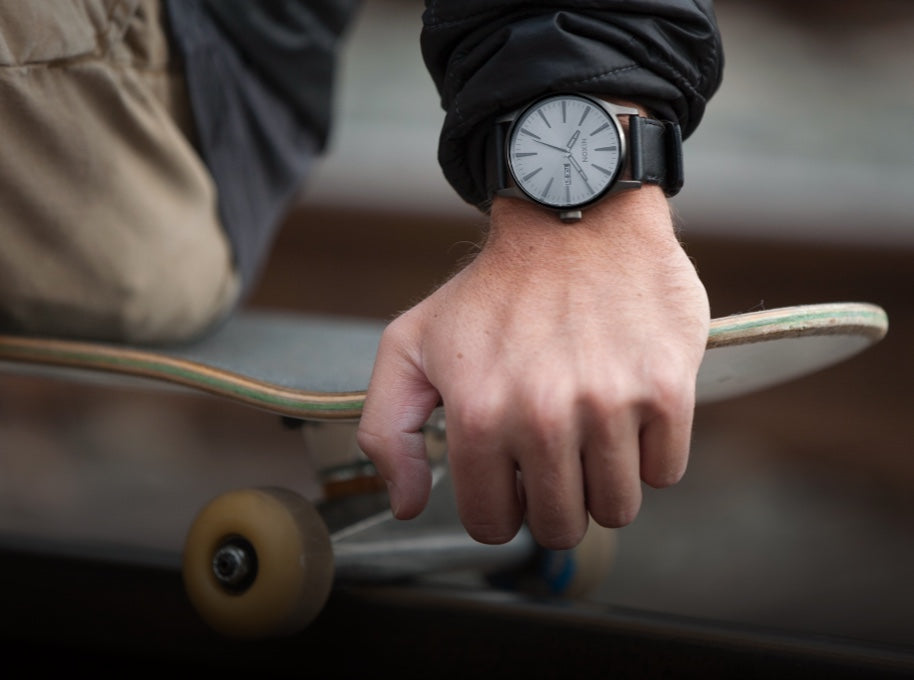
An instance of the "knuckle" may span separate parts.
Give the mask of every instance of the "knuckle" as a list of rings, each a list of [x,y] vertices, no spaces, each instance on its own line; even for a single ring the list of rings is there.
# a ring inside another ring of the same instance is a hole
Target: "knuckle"
[[[543,455],[548,455],[559,450],[559,445],[564,436],[563,432],[568,426],[569,419],[563,416],[558,409],[551,410],[538,407],[527,411],[527,417],[525,421],[526,438]]]
[[[503,423],[504,402],[495,391],[482,390],[471,395],[465,396],[445,405],[448,432],[461,432],[461,439],[466,445],[471,447],[485,443],[493,438]]]
[[[627,399],[623,395],[623,389],[612,383],[597,383],[593,381],[578,391],[577,403],[584,413],[590,414],[596,422],[604,421],[615,412],[625,407]]]
[[[550,384],[542,384],[530,387],[520,394],[517,408],[522,417],[527,439],[544,451],[552,450],[563,440],[568,429],[573,422],[573,404],[572,393],[564,383],[558,381]]]
[[[389,323],[384,329],[381,335],[379,346],[379,353],[383,351],[388,351],[405,346],[412,336],[412,332],[407,316],[400,316]]]
[[[376,432],[361,426],[357,432],[356,441],[359,449],[369,457],[377,456],[390,449],[391,445],[390,437],[380,432]]]
[[[647,391],[647,400],[651,410],[663,417],[675,417],[694,406],[695,378],[691,372],[671,366],[653,372]]]

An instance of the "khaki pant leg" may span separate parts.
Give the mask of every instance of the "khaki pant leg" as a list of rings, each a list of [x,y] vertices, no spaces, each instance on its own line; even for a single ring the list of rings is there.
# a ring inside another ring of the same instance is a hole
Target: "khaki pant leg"
[[[173,341],[195,336],[226,313],[235,301],[238,285],[229,245],[218,220],[214,182],[189,141],[192,132],[180,68],[171,56],[158,0],[44,0],[40,2],[0,3],[0,326],[18,331],[139,342]]]

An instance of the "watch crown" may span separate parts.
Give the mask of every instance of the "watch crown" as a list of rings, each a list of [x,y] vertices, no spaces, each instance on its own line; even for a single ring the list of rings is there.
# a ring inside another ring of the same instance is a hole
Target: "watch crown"
[[[573,222],[582,219],[582,210],[569,210],[565,211],[559,212],[559,218],[564,222]]]

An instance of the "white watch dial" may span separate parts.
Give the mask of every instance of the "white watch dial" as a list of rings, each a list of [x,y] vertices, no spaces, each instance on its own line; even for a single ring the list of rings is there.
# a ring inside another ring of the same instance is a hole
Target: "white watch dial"
[[[605,192],[618,174],[622,153],[620,133],[615,120],[603,107],[587,98],[573,95],[560,95],[541,100],[522,113],[515,122],[509,136],[507,152],[509,168],[517,186],[534,200],[556,208],[576,207],[592,202]]]

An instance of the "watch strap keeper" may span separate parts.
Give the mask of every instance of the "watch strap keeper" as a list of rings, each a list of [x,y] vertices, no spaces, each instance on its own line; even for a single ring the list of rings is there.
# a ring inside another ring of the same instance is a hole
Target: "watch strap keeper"
[[[629,123],[630,172],[632,180],[661,185],[667,196],[673,197],[681,190],[684,180],[684,171],[681,129],[677,123],[638,116],[630,116]]]

